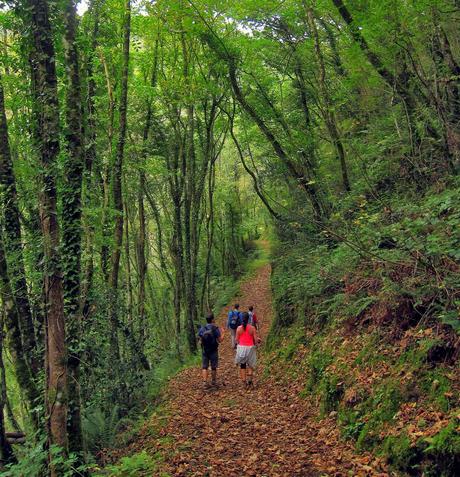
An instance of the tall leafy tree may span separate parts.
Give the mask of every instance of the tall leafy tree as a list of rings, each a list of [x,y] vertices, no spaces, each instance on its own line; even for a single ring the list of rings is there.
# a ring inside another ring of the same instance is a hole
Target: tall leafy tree
[[[64,299],[60,250],[60,240],[57,207],[56,162],[59,152],[60,116],[57,87],[56,60],[52,31],[49,16],[49,7],[46,0],[29,0],[27,4],[30,15],[34,53],[32,66],[37,88],[34,94],[38,115],[38,127],[39,141],[36,146],[41,165],[43,185],[40,200],[40,218],[42,230],[45,263],[44,276],[44,288],[46,313],[46,403],[49,444],[57,446],[66,454],[68,447],[67,422],[68,396],[67,350],[65,336]],[[59,475],[59,470],[51,464],[51,477]]]

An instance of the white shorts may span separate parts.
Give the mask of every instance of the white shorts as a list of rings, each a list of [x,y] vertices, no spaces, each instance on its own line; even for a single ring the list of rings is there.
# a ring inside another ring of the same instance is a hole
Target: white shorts
[[[241,364],[245,364],[252,368],[255,368],[257,361],[256,346],[247,346],[237,345],[236,355],[235,359],[235,363],[239,365]]]

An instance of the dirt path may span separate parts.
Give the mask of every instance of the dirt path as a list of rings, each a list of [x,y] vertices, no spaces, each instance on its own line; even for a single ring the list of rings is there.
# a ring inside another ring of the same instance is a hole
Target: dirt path
[[[271,476],[385,476],[389,474],[378,470],[379,461],[367,455],[357,456],[349,445],[341,441],[333,418],[318,421],[313,407],[307,400],[299,397],[300,383],[293,383],[287,388],[264,373],[265,363],[260,358],[253,389],[244,390],[238,380],[238,369],[234,366],[229,333],[220,348],[219,389],[205,392],[202,388],[199,369],[193,368],[185,370],[172,380],[167,394],[169,417],[156,436],[150,437],[149,426],[144,429],[135,445],[137,450],[144,449],[151,453],[161,452],[167,458],[157,475],[217,477]],[[261,322],[261,334],[263,339],[267,336],[272,315],[270,284],[270,266],[266,265],[258,271],[255,277],[242,284],[239,298],[235,298],[244,310],[253,303]],[[224,309],[219,316],[218,323],[223,326],[228,309]],[[153,418],[151,426],[159,426],[157,418]]]

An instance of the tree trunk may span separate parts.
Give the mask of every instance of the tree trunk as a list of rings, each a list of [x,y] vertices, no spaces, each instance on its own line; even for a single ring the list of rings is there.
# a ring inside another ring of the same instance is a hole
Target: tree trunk
[[[325,122],[338,157],[342,176],[342,188],[348,193],[351,189],[348,172],[345,149],[338,129],[337,122],[332,101],[326,82],[326,70],[319,37],[312,9],[307,7],[307,15],[308,23],[313,34],[315,45],[315,51],[319,65],[319,88],[324,102],[323,109],[323,114]]]
[[[96,56],[96,52],[99,33],[100,0],[93,0],[90,6],[90,11],[94,18],[94,24],[91,34],[92,38],[91,47],[88,57],[86,70],[87,76],[87,128],[85,137],[86,141],[85,171],[89,181],[93,166],[96,160],[97,155],[96,146],[96,110],[95,105],[96,87],[96,83],[94,71],[94,60]]]
[[[7,333],[8,347],[13,360],[16,378],[21,389],[24,394],[29,409],[31,409],[36,405],[39,395],[25,358],[25,354],[23,350],[20,332],[18,312],[13,297],[5,254],[3,246],[3,240],[0,239],[0,294],[4,308],[5,318],[5,326]],[[39,420],[37,415],[33,413],[32,420],[35,428],[39,428]]]
[[[47,379],[46,394],[48,421],[47,426],[50,446],[55,445],[60,447],[65,456],[68,448],[67,429],[67,407],[68,403],[67,384],[67,355],[65,335],[64,304],[60,250],[59,227],[57,217],[57,195],[55,179],[56,160],[59,153],[59,111],[57,90],[56,61],[48,9],[47,0],[27,0],[32,19],[32,30],[35,52],[34,56],[38,91],[37,101],[40,140],[37,146],[41,163],[43,181],[40,216],[43,238],[45,263],[44,268],[44,287],[46,311],[46,375]],[[55,466],[51,466],[51,477],[59,476],[59,471]]]
[[[331,52],[333,63],[334,68],[337,74],[342,77],[346,77],[347,73],[340,56],[337,44],[335,35],[331,28],[330,24],[322,18],[317,18],[322,27],[325,33]]]
[[[65,134],[67,153],[65,164],[65,185],[63,189],[62,235],[63,241],[63,278],[66,319],[66,327],[67,345],[69,353],[68,369],[69,377],[69,418],[68,422],[69,450],[73,452],[83,452],[84,444],[81,425],[81,406],[79,380],[81,328],[82,324],[80,310],[81,252],[82,227],[81,222],[82,208],[81,204],[82,182],[85,154],[82,132],[82,113],[81,86],[79,68],[79,56],[76,43],[76,13],[74,0],[67,0],[65,8],[65,19],[64,48],[66,64],[67,81],[66,90],[66,123]]]
[[[13,409],[11,405],[11,401],[8,396],[8,393],[6,393],[6,398],[5,403],[7,420],[12,428],[17,432],[22,432],[19,424],[15,415],[14,414]]]
[[[134,358],[135,363],[140,365],[141,368],[147,371],[150,370],[150,365],[144,351],[144,343],[141,337],[135,333],[134,320],[135,313],[134,312],[133,285],[132,287],[131,268],[130,245],[129,222],[128,208],[126,203],[125,206],[125,249],[126,271],[126,282],[128,294],[128,324],[124,326],[124,333],[126,337],[132,354]]]
[[[174,229],[172,243],[173,250],[172,255],[175,273],[174,274],[174,311],[176,327],[176,346],[179,359],[181,359],[180,345],[181,333],[181,321],[182,301],[184,288],[183,263],[183,247],[181,214],[181,202],[178,194],[173,194],[174,206],[174,221],[173,225]]]
[[[279,158],[285,165],[292,177],[296,179],[299,185],[305,192],[309,198],[312,206],[315,220],[317,224],[321,224],[323,220],[324,212],[319,196],[316,184],[306,178],[297,168],[295,164],[288,155],[276,137],[256,111],[248,102],[244,96],[238,83],[236,72],[236,67],[233,59],[229,59],[228,63],[230,79],[233,91],[237,100],[244,110],[254,121],[271,145],[274,151]]]
[[[19,208],[17,198],[16,181],[14,173],[12,159],[9,145],[8,128],[5,110],[4,95],[2,80],[0,75],[0,190],[2,202],[2,215],[5,233],[4,240],[5,253],[13,258],[9,262],[9,271],[11,284],[15,302],[18,310],[19,324],[22,336],[24,357],[34,375],[39,371],[41,364],[37,354],[37,346],[30,303],[27,291],[28,290],[24,265],[22,236],[19,215]]]
[[[127,103],[128,87],[129,65],[130,31],[131,5],[129,0],[125,0],[125,6],[123,28],[123,51],[121,77],[121,92],[119,108],[119,132],[113,169],[112,184],[113,204],[116,214],[114,232],[114,246],[111,258],[111,269],[109,283],[110,291],[111,295],[110,300],[110,315],[111,331],[110,340],[115,359],[118,362],[120,358],[120,353],[118,339],[118,324],[117,307],[120,260],[123,237],[123,209],[122,186],[122,172],[127,126]]]
[[[184,222],[184,252],[185,304],[184,302],[186,317],[188,346],[191,353],[195,352],[197,348],[195,327],[194,323],[196,315],[196,299],[194,287],[193,266],[193,243],[192,230],[195,224],[192,224],[192,207],[195,200],[194,187],[196,160],[193,141],[194,141],[194,112],[193,107],[187,107],[187,123],[188,127],[186,143],[187,145],[184,156],[186,167],[185,179],[184,210],[183,218]]]
[[[145,290],[145,280],[147,272],[147,263],[145,253],[146,231],[145,209],[144,205],[145,183],[145,170],[141,170],[139,174],[138,208],[139,224],[139,228],[137,246],[137,255],[139,279],[138,288],[138,317],[139,321],[140,337],[142,349],[144,348],[146,337],[146,327],[145,304],[146,297]]]
[[[368,60],[380,75],[391,87],[395,87],[397,83],[397,80],[394,74],[385,67],[378,56],[372,51],[360,30],[354,23],[353,17],[348,9],[342,0],[332,0],[339,12],[342,18],[348,26],[352,37],[357,44],[358,44]]]
[[[128,327],[132,335],[134,335],[134,315],[133,311],[134,305],[133,292],[132,279],[130,242],[128,208],[126,202],[124,205],[124,234],[125,232],[124,247],[125,271],[124,275],[125,279],[125,286],[127,289],[128,298],[127,307],[127,319]]]
[[[103,197],[102,181],[97,179],[101,166],[97,161],[97,157],[96,142],[97,138],[96,131],[96,110],[95,106],[96,88],[96,83],[94,71],[94,60],[96,56],[96,52],[99,33],[100,0],[92,0],[89,10],[95,19],[91,33],[92,40],[90,50],[88,54],[86,69],[87,83],[87,96],[86,100],[87,114],[87,118],[83,136],[86,149],[84,175],[84,184],[85,188],[84,200],[88,207],[92,206],[93,200],[98,199],[99,191]],[[80,313],[83,321],[89,316],[90,302],[89,295],[91,288],[94,272],[94,243],[95,227],[90,219],[86,225],[86,253],[87,257],[83,266],[80,305]],[[93,172],[93,168],[97,169]]]
[[[140,332],[141,346],[143,351],[145,346],[146,336],[146,327],[145,304],[146,298],[145,287],[145,283],[147,272],[147,264],[145,248],[146,238],[146,223],[144,199],[146,191],[146,159],[148,152],[148,143],[152,121],[152,100],[150,97],[147,102],[147,108],[144,128],[143,133],[143,146],[139,176],[138,206],[139,226],[137,254],[139,281],[138,286],[138,313]],[[157,39],[155,43],[154,60],[150,85],[152,89],[156,86],[157,70],[158,48],[159,39]]]
[[[107,89],[108,103],[108,128],[107,132],[108,140],[108,161],[103,167],[101,174],[102,178],[103,198],[102,234],[103,238],[103,243],[101,247],[101,267],[106,283],[109,283],[109,247],[108,243],[110,234],[109,227],[109,214],[108,212],[110,200],[110,173],[109,164],[113,157],[114,116],[115,108],[115,103],[114,94],[109,69],[106,61],[101,51],[100,54],[100,59],[103,66]]]
[[[17,200],[16,184],[13,169],[9,144],[7,122],[5,111],[3,86],[0,77],[0,194],[4,232],[1,245],[4,263],[1,269],[1,279],[4,287],[8,289],[5,299],[11,300],[10,311],[7,316],[8,342],[14,361],[18,382],[26,398],[29,409],[36,409],[39,392],[33,377],[37,371],[39,360],[35,350],[36,346],[31,311],[27,293],[27,289],[22,251],[22,241]],[[14,258],[9,266],[6,256],[7,249],[5,243],[10,245],[9,249]],[[38,415],[33,415],[32,419],[34,426],[38,428]]]
[[[3,313],[1,313],[2,317],[0,321],[0,470],[7,464],[15,462],[15,457],[11,446],[7,439],[5,433],[4,410],[7,401],[5,369],[3,359],[3,331],[4,327],[3,318]],[[3,259],[0,256],[0,261]]]

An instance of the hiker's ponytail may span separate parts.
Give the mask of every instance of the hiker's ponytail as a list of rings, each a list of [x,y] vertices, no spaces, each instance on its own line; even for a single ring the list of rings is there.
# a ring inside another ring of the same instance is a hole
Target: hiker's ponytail
[[[245,331],[248,324],[249,320],[249,314],[246,312],[245,311],[242,315],[242,326]]]

